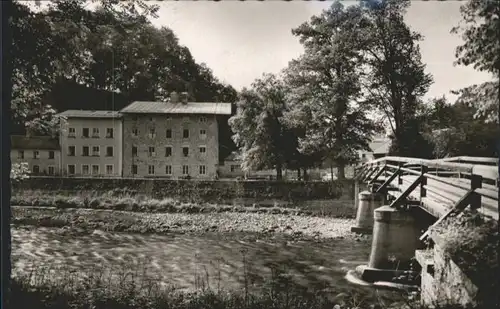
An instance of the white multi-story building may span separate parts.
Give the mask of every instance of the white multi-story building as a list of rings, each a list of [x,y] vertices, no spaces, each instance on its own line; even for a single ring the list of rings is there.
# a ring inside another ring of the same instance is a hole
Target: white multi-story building
[[[60,140],[61,150],[61,165],[63,175],[71,176],[98,177],[118,177],[122,176],[122,144],[123,140],[122,133],[122,121],[121,116],[118,112],[112,111],[96,111],[74,110],[68,110],[57,115],[64,118],[61,122]]]

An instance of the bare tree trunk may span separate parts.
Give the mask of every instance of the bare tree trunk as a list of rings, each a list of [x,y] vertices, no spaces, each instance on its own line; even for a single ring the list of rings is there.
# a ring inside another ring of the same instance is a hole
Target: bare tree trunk
[[[10,172],[11,168],[10,153],[11,146],[10,140],[11,98],[12,87],[11,80],[12,71],[10,55],[11,37],[9,29],[8,21],[11,14],[12,5],[12,1],[2,1],[0,5],[2,20],[2,63],[0,71],[2,72],[1,82],[3,86],[2,93],[1,124],[0,126],[2,143],[1,162],[1,177],[2,181],[1,196],[1,252],[2,256],[1,269],[2,275],[1,308],[9,308],[9,292],[11,273],[11,232],[10,228],[11,218],[11,208],[10,201],[11,195]]]
[[[337,178],[341,180],[345,179],[345,164],[341,163],[342,164],[337,164]]]
[[[283,179],[282,172],[282,166],[280,163],[276,165],[276,171],[277,173],[276,178],[277,180],[281,180]]]
[[[301,170],[299,167],[297,170],[297,177],[300,182],[301,179]]]
[[[305,168],[304,167],[303,173],[303,177],[304,181],[307,181],[308,179],[307,169]]]

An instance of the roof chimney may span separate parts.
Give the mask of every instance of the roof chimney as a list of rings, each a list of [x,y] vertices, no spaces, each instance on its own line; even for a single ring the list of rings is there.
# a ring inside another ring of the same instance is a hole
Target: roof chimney
[[[178,103],[179,101],[179,94],[176,92],[174,91],[170,93],[170,102],[173,103]]]
[[[182,104],[187,104],[188,102],[188,92],[182,92],[180,96],[180,101],[181,99]]]

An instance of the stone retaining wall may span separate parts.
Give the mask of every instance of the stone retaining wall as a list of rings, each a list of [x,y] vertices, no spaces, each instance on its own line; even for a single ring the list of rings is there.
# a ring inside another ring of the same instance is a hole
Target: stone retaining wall
[[[145,194],[155,198],[161,198],[170,197],[209,200],[243,198],[251,198],[280,199],[289,201],[298,200],[331,199],[354,199],[354,182],[349,180],[330,182],[306,182],[254,181],[214,181],[151,179],[123,178],[115,179],[97,178],[33,177],[13,186],[13,191],[22,190],[65,191],[99,191],[106,192],[114,190],[118,192],[123,191],[130,193]]]
[[[478,292],[478,288],[459,267],[443,250],[440,244],[443,241],[436,235],[432,235],[435,242],[434,248],[426,253],[430,255],[427,262],[424,262],[422,258],[419,261],[422,267],[421,286],[421,300],[423,305],[428,306],[448,306],[452,305],[465,306],[475,305]],[[419,259],[417,253],[417,261]]]

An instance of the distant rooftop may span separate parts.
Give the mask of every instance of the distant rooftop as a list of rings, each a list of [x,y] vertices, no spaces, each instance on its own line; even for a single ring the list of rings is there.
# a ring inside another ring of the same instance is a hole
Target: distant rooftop
[[[377,144],[378,147],[373,149],[372,152],[375,154],[388,154],[391,144],[391,140],[389,140],[382,143]]]
[[[241,159],[241,155],[238,152],[234,151],[230,153],[225,159],[225,161],[237,161]]]
[[[221,115],[231,115],[231,103],[207,102],[195,102],[179,103],[163,102],[141,101],[135,101],[120,111],[123,113],[157,114],[198,114]]]
[[[387,154],[389,150],[391,143],[391,139],[387,137],[381,136],[379,136],[375,138],[369,144],[370,152],[371,152],[375,154]]]
[[[11,135],[11,148],[15,150],[59,150],[60,148],[59,142],[57,138],[53,138],[49,136],[33,136]]]
[[[67,110],[57,115],[69,118],[121,118],[121,114],[120,113],[116,111],[96,110]]]

